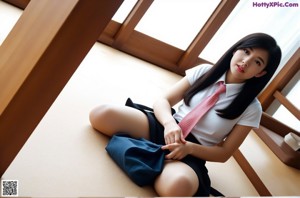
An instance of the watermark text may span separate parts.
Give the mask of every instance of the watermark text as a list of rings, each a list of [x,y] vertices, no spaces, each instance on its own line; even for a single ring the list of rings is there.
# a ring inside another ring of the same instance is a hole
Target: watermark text
[[[275,2],[253,2],[252,5],[253,7],[266,8],[280,7],[281,8],[285,7],[290,8],[295,7],[299,7],[299,3],[286,2],[282,2],[276,1],[278,2],[273,1]]]

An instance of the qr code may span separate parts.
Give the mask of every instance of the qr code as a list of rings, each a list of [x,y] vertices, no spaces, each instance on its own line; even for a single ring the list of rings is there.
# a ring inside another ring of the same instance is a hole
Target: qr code
[[[18,196],[18,180],[2,180],[1,183],[1,196],[6,197],[14,197]]]

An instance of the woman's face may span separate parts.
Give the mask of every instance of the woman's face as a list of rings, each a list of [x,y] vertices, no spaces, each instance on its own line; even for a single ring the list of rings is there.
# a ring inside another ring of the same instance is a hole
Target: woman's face
[[[245,81],[254,77],[260,77],[266,74],[265,68],[267,64],[268,56],[268,51],[265,50],[260,48],[246,48],[244,49],[239,49],[236,51],[234,53],[230,63],[230,69],[227,73],[226,79],[227,83],[240,83],[245,82]]]

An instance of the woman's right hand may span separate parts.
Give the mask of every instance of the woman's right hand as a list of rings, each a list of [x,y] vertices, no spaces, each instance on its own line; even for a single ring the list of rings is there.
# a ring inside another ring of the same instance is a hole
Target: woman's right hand
[[[186,142],[186,141],[183,136],[182,131],[179,125],[175,122],[170,122],[163,127],[165,127],[164,132],[164,137],[166,145],[174,143],[181,143],[185,144]]]

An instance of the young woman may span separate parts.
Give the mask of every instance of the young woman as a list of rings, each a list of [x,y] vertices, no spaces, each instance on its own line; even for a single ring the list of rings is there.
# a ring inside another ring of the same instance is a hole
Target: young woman
[[[90,120],[93,127],[100,132],[106,135],[111,136],[118,132],[125,132],[136,138],[142,137],[163,145],[162,149],[171,151],[166,157],[166,162],[163,170],[154,183],[154,187],[159,196],[209,196],[210,180],[205,165],[206,161],[224,162],[229,159],[242,143],[252,128],[259,126],[262,109],[260,104],[256,97],[262,90],[271,78],[280,63],[281,51],[275,40],[269,35],[262,33],[255,33],[242,38],[225,53],[215,65],[200,65],[187,71],[185,76],[160,98],[153,105],[154,113],[147,113],[143,110],[124,106],[101,105],[90,112]],[[191,110],[205,98],[216,90],[219,82],[225,84],[226,92],[221,94],[215,106],[202,117],[186,138],[182,135],[182,130],[178,124]],[[172,115],[171,107],[183,100],[176,113]]]

